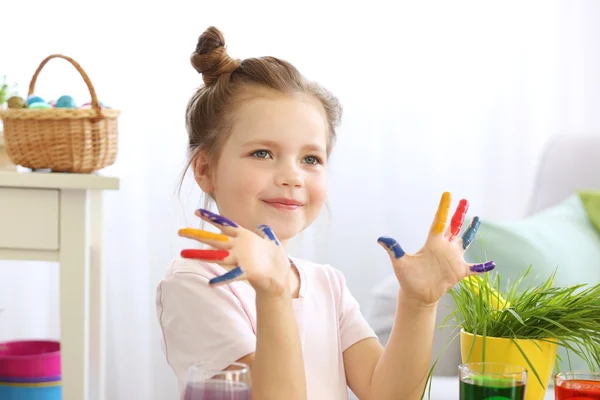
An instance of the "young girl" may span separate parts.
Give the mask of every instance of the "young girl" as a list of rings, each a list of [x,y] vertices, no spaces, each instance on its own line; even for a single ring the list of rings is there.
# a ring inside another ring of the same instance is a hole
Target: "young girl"
[[[480,222],[475,218],[462,237],[458,237],[469,204],[462,199],[447,229],[451,198],[444,192],[424,247],[415,255],[407,255],[393,238],[381,237],[377,241],[388,251],[394,271],[401,286],[395,322],[387,347],[383,348],[361,313],[340,272],[334,268],[291,257],[286,252],[286,243],[316,220],[326,199],[327,166],[341,112],[337,99],[316,83],[307,81],[291,64],[273,57],[252,58],[241,61],[228,57],[222,33],[212,26],[201,35],[191,61],[206,83],[191,98],[186,112],[191,165],[198,186],[217,204],[219,215],[201,208],[195,215],[221,230],[220,234],[190,228],[182,229],[179,234],[210,246],[205,250],[183,249],[181,258],[175,259],[157,289],[157,313],[163,333],[163,351],[184,390],[189,365],[208,360],[225,370],[237,361],[249,365],[254,399],[291,400],[295,399],[330,400],[347,399],[348,387],[361,399],[419,399],[429,370],[437,300],[464,277],[493,269],[493,262],[469,266],[462,255],[474,237]]]

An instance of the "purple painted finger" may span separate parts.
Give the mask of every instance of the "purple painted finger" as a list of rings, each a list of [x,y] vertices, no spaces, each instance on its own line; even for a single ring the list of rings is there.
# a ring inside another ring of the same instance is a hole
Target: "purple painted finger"
[[[239,226],[232,221],[220,215],[213,213],[210,211],[203,209],[199,209],[200,214],[204,217],[208,219],[212,222],[219,225],[224,226],[228,226],[236,228]]]
[[[495,261],[488,261],[488,262],[481,264],[472,265],[469,269],[473,272],[481,273],[486,272],[493,270],[496,266],[494,262]]]

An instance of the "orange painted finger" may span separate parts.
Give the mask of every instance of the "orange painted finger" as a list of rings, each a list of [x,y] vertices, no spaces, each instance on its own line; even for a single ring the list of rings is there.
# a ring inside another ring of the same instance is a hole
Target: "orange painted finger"
[[[451,194],[448,192],[443,192],[436,215],[431,230],[431,234],[438,235],[443,233],[445,229],[447,222],[450,208],[451,200]]]
[[[179,230],[179,235],[180,235],[201,240],[212,240],[224,242],[229,242],[229,236],[193,228],[184,228]]]

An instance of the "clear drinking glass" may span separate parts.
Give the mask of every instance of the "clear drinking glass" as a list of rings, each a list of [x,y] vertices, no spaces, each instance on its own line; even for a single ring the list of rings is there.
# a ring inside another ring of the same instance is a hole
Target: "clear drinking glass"
[[[557,373],[554,378],[555,388],[554,386],[556,400],[584,399],[587,400],[600,400],[600,372],[585,372],[569,371],[565,372]]]
[[[202,362],[191,365],[188,369],[188,375],[184,397],[184,400],[251,400],[252,397],[251,392],[249,372],[249,368],[246,364],[240,363],[233,363],[230,370],[224,371],[211,362]]]
[[[527,372],[526,368],[517,365],[489,362],[478,362],[459,365],[460,391],[460,400],[476,400],[498,398],[509,400],[524,400],[527,380]]]

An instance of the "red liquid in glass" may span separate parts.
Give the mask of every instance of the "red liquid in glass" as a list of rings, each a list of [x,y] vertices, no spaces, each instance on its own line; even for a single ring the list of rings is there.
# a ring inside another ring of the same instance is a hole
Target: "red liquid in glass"
[[[600,381],[582,380],[566,380],[561,382],[555,388],[556,400],[600,400]]]

